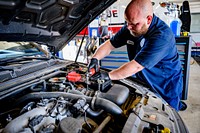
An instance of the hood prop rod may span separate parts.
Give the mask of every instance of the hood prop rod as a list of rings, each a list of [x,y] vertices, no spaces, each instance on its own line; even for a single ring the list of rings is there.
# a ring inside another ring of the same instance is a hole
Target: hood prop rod
[[[77,63],[78,56],[80,52],[82,46],[86,33],[87,28],[86,30],[85,28],[84,35],[82,38],[81,43],[79,48],[75,59],[75,63]]]

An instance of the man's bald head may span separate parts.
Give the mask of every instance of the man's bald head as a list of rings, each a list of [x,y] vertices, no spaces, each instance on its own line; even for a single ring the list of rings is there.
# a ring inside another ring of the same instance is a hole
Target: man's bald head
[[[150,0],[132,0],[128,5],[125,10],[125,13],[127,17],[132,16],[136,14],[137,15],[143,16],[145,17],[149,15],[153,16],[153,8],[152,4]]]
[[[150,0],[132,0],[128,5],[125,10],[125,19],[127,23],[127,27],[132,35],[136,37],[138,37],[147,33],[149,27],[152,21],[153,17],[153,9],[152,4]]]

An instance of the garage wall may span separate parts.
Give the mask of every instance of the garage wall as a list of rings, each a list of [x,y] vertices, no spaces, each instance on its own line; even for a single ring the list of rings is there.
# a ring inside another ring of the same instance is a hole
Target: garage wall
[[[194,13],[192,14],[191,15],[191,30],[190,34],[192,37],[193,43],[192,41],[192,46],[196,46],[200,47],[200,13]]]

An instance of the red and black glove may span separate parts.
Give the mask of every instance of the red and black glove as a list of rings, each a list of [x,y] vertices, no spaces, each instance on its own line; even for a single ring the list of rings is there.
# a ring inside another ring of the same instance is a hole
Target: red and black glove
[[[100,72],[98,72],[94,74],[91,78],[91,80],[99,80],[97,79],[106,81],[110,80],[110,78],[108,72],[102,71]]]
[[[94,58],[93,57],[90,61],[90,62],[88,66],[88,71],[89,71],[93,68],[94,68],[96,73],[97,72],[99,71],[99,63],[98,59]]]

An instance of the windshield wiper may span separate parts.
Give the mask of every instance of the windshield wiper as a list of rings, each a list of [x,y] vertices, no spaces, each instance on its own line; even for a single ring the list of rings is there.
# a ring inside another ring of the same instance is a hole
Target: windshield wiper
[[[13,61],[17,61],[15,60],[19,58],[20,57],[24,57],[22,56],[23,55],[19,56],[16,58],[17,57],[12,57],[0,59],[0,65],[5,64],[3,63],[8,63]]]
[[[37,60],[49,60],[52,58],[42,57],[30,57],[32,56],[28,57],[20,56],[19,57],[15,58],[17,57],[13,58],[15,57],[3,59],[0,60],[0,65],[2,65],[6,63],[17,62],[28,60],[36,59]]]
[[[0,66],[0,71],[3,71],[8,70],[13,72],[14,74],[14,68],[6,68],[2,66]]]
[[[52,58],[42,57],[23,57],[23,59],[31,59],[44,60],[50,60]]]

